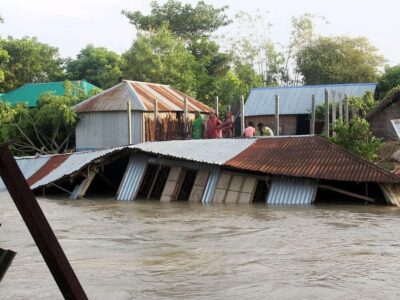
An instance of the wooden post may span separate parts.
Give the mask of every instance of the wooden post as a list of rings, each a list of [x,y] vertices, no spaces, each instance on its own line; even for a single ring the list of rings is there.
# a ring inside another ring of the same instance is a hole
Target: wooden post
[[[80,283],[48,222],[35,197],[24,177],[7,145],[0,145],[0,174],[6,187],[30,233],[65,299],[88,299]]]
[[[344,102],[345,106],[344,110],[345,112],[345,122],[348,123],[349,123],[349,101],[347,96],[346,94],[344,99],[345,103]]]
[[[310,134],[315,134],[315,96],[313,93],[312,97],[311,106],[311,112],[310,129]]]
[[[157,99],[155,99],[153,100],[154,106],[154,142],[156,139],[157,130],[158,116],[158,103]]]
[[[343,100],[341,97],[339,100],[339,120],[342,121],[343,121]]]
[[[245,118],[244,101],[244,97],[245,96],[241,95],[240,103],[240,107],[241,123],[241,131],[240,136],[242,136],[245,128]]]
[[[329,96],[328,91],[329,90],[325,89],[325,125],[324,123],[325,134],[328,138],[329,136]]]
[[[275,95],[275,128],[276,134],[274,135],[278,136],[280,135],[279,128],[279,96],[277,95]]]
[[[332,129],[335,125],[336,121],[336,103],[335,98],[332,98]],[[332,135],[336,135],[335,134],[332,130]]]
[[[214,108],[216,116],[219,117],[219,97],[217,96],[215,96],[214,103]]]
[[[129,100],[127,103],[127,108],[128,124],[128,145],[131,145],[132,143],[132,122],[131,107],[131,103]]]
[[[183,113],[184,121],[184,139],[188,138],[187,137],[187,135],[188,129],[187,131],[188,123],[188,110],[187,99],[188,98],[184,97],[184,115]]]

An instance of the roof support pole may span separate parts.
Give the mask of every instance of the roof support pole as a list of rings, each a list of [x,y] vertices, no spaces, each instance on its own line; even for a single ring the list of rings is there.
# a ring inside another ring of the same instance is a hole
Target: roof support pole
[[[313,93],[311,101],[311,112],[310,129],[310,134],[315,134],[315,96]]]
[[[349,121],[349,100],[347,96],[348,95],[345,95],[344,101],[345,107],[344,106],[345,117],[344,115],[345,119],[345,121],[348,125]]]
[[[336,121],[336,102],[334,96],[332,99],[332,129],[335,125]],[[332,131],[332,135],[335,135],[335,133],[336,132]]]
[[[218,118],[219,115],[219,97],[217,96],[215,96],[214,101],[214,107],[215,113]]]
[[[13,156],[7,145],[0,145],[0,174],[21,216],[28,228],[50,271],[65,299],[88,299],[68,260],[37,201],[34,195],[26,181]]]
[[[329,96],[328,91],[329,90],[325,89],[325,117],[324,132],[327,137],[329,137]]]
[[[157,99],[155,99],[153,100],[154,108],[154,137],[153,141],[156,141],[157,128],[158,120],[158,103]]]
[[[187,139],[188,133],[188,110],[187,99],[188,98],[184,97],[184,111],[183,115],[184,119],[184,139]]]
[[[240,119],[241,123],[240,122],[241,126],[240,128],[241,130],[240,136],[242,136],[245,128],[245,116],[244,101],[244,97],[245,96],[241,95],[240,102],[240,115],[241,121]]]
[[[131,103],[129,100],[127,103],[127,108],[128,126],[128,145],[131,145],[132,143],[132,116],[131,107]]]
[[[280,128],[279,119],[279,113],[280,115],[279,108],[279,100],[280,100],[278,95],[275,95],[275,130],[276,134],[274,135],[278,136],[280,135],[280,131],[279,126]]]

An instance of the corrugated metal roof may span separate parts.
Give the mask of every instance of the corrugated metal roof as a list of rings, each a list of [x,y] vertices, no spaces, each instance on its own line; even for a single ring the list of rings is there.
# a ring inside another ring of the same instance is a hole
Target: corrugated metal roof
[[[133,81],[123,81],[117,85],[75,106],[77,112],[111,111],[119,111],[127,109],[127,102],[131,100],[132,110],[146,111],[150,112],[154,110],[153,100],[158,99],[158,109],[160,112],[179,111],[184,111],[184,98],[187,98],[188,108],[189,112],[199,111],[208,113],[213,111],[210,107],[179,91],[167,85],[158,84]]]
[[[400,183],[400,177],[390,173],[380,168],[375,165],[353,155],[339,146],[319,136],[293,136],[289,137],[278,137],[260,138],[241,153],[224,164],[227,167],[276,175],[343,181]]]
[[[1,96],[0,95],[0,100],[14,105],[18,103],[27,103],[29,107],[37,107],[37,102],[41,95],[46,93],[50,93],[61,96],[65,94],[65,81],[60,81],[58,82],[35,83],[24,84],[24,85]],[[87,96],[88,96],[93,89],[97,87],[84,80],[71,81],[72,87],[72,93],[76,93],[77,87],[79,84],[79,88],[83,90]]]
[[[274,87],[256,88],[252,89],[245,104],[245,116],[271,115],[275,115],[275,95],[280,96],[280,114],[284,115],[299,114],[309,114],[311,110],[311,99],[313,94],[316,96],[316,105],[324,103],[324,92],[326,88],[329,92],[330,98],[333,98],[337,101],[344,98],[345,95],[350,96],[363,96],[368,91],[374,93],[377,84],[373,83],[353,83],[351,84],[338,84],[299,86],[289,87]]]
[[[257,139],[205,139],[203,140],[176,140],[172,141],[150,142],[129,146],[132,149],[138,149],[145,152],[155,154],[171,157],[206,163],[212,164],[221,165],[227,161],[240,153],[255,142]]]
[[[132,201],[137,193],[139,189],[140,184],[145,173],[147,165],[147,158],[140,155],[131,155],[127,168],[125,172],[124,177],[121,182],[117,196],[117,200]]]
[[[287,177],[279,177],[277,178],[273,178],[271,185],[271,189],[268,195],[267,202],[268,204],[289,205],[307,205],[311,204],[314,198],[316,193],[317,185],[312,180]]]

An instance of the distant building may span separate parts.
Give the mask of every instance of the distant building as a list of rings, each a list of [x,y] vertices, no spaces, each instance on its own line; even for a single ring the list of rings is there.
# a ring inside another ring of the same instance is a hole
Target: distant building
[[[26,84],[16,89],[2,95],[0,95],[0,101],[4,103],[9,103],[13,106],[19,103],[27,103],[30,108],[33,108],[37,106],[37,102],[42,95],[46,93],[52,93],[60,96],[65,95],[65,81],[58,81],[60,82],[36,83],[32,83]],[[77,87],[81,90],[88,96],[90,95],[91,91],[97,87],[84,80],[77,81],[70,81],[72,89],[72,94],[77,93]]]
[[[367,91],[374,93],[376,87],[376,83],[352,83],[350,84],[335,84],[281,87],[270,87],[256,88],[252,89],[248,98],[245,104],[245,117],[246,123],[252,121],[256,125],[260,122],[271,128],[276,132],[275,125],[275,95],[278,95],[280,99],[280,135],[301,135],[310,133],[310,121],[311,103],[312,95],[315,95],[316,101],[316,106],[324,103],[324,90],[328,90],[330,99],[334,99],[337,103],[346,96],[363,96]]]
[[[181,139],[182,119],[184,108],[184,99],[187,99],[188,120],[193,119],[195,111],[208,115],[213,109],[185,94],[167,85],[130,81],[123,81],[113,87],[78,104],[75,107],[79,120],[76,130],[76,147],[78,151],[85,150],[99,149],[139,143],[150,140],[166,140]],[[154,137],[154,100],[157,100],[158,112],[158,136]],[[129,129],[128,101],[131,106],[131,128]]]
[[[372,133],[376,136],[382,138],[387,141],[390,140],[399,140],[400,138],[400,89],[397,88],[388,93],[388,94],[384,99],[380,101],[376,108],[368,114],[366,118],[369,122]]]

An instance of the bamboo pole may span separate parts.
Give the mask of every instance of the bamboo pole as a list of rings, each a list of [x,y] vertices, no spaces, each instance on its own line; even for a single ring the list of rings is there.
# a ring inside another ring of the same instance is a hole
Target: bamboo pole
[[[185,96],[184,101],[184,136],[185,140],[187,138],[187,134],[188,130],[187,131],[188,123],[188,108],[187,99]]]
[[[131,145],[132,143],[132,122],[131,107],[131,103],[129,100],[127,103],[127,107],[128,123],[128,145]]]
[[[344,107],[345,115],[345,121],[348,125],[349,121],[349,100],[346,94],[344,99],[345,103],[345,109]]]
[[[214,107],[215,113],[218,118],[219,115],[219,97],[217,96],[215,96],[214,103]]]
[[[154,106],[154,142],[156,139],[157,128],[158,118],[158,103],[157,99],[155,99],[153,100]]]
[[[343,121],[343,100],[344,99],[340,98],[339,103],[339,120],[342,121]]]
[[[329,96],[328,91],[329,90],[325,89],[325,125],[324,123],[325,134],[328,138],[329,136]]]
[[[279,100],[280,100],[278,95],[275,95],[275,126],[276,136],[278,136],[280,135],[279,124]]]
[[[310,134],[315,134],[315,95],[312,95],[311,104],[311,113],[310,130]]]
[[[245,127],[245,116],[244,101],[244,97],[245,96],[241,95],[240,102],[240,107],[241,123],[241,135],[242,137]]]
[[[335,98],[332,98],[332,129],[335,125],[336,121],[336,102]],[[336,132],[332,131],[332,135],[335,135],[335,133]]]

